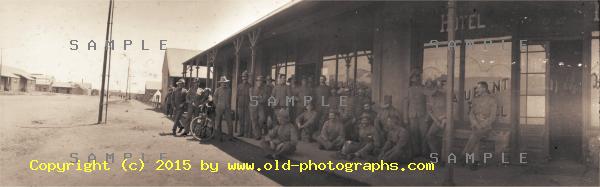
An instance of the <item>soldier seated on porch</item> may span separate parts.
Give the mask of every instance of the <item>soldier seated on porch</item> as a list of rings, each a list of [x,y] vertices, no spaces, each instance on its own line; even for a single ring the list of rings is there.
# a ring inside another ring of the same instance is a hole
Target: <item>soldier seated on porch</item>
[[[344,126],[338,118],[339,117],[338,113],[334,111],[329,111],[329,120],[325,122],[319,136],[318,135],[317,141],[319,144],[319,149],[330,150],[340,150],[345,140],[345,131]]]
[[[378,159],[388,162],[402,162],[402,163],[410,161],[411,155],[408,144],[409,140],[409,134],[405,127],[400,124],[400,120],[395,116],[391,116],[387,118],[386,122],[389,129],[387,133],[387,138],[382,148]]]
[[[376,155],[375,151],[381,147],[382,142],[380,134],[374,126],[373,121],[370,114],[364,112],[361,116],[360,124],[358,127],[359,141],[346,141],[343,146],[340,152],[347,160],[351,160],[354,158],[369,160],[374,160]]]
[[[300,114],[298,116],[295,121],[300,131],[301,135],[301,140],[305,142],[311,142],[313,141],[312,136],[314,131],[317,126],[318,120],[318,115],[316,111],[314,109],[314,105],[311,101],[306,107],[306,110]]]
[[[299,139],[297,128],[289,122],[289,112],[285,109],[280,109],[277,113],[277,117],[278,123],[275,123],[276,126],[266,135],[261,143],[261,147],[268,153],[267,158],[278,159],[282,155],[294,153]]]

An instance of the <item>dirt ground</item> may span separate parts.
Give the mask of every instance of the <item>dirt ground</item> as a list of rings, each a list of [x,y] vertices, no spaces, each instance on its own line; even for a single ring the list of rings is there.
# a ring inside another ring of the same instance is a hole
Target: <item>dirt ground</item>
[[[443,173],[429,175],[400,177],[392,175],[343,177],[324,172],[310,172],[300,173],[294,172],[236,171],[227,171],[226,162],[253,162],[260,165],[271,161],[264,158],[264,153],[257,147],[242,141],[220,143],[212,145],[200,144],[189,137],[160,136],[159,133],[168,133],[173,123],[161,113],[154,111],[152,107],[136,101],[111,100],[109,106],[108,124],[97,125],[98,96],[57,95],[35,94],[33,95],[0,95],[0,185],[67,185],[71,186],[88,185],[214,185],[221,186],[232,185],[241,186],[308,185],[367,185],[359,181],[376,180],[369,184],[391,185],[440,185]],[[591,171],[571,163],[556,163],[543,167],[491,169],[475,172],[457,169],[456,182],[460,185],[593,185],[598,186],[598,174],[597,169]],[[45,162],[73,162],[72,153],[76,153],[79,159],[87,162],[89,154],[94,154],[99,161],[105,160],[107,153],[114,153],[115,163],[109,165],[112,171],[100,171],[89,173],[74,170],[61,173],[29,170],[30,159]],[[153,171],[154,161],[158,160],[161,153],[166,153],[166,159],[190,159],[194,171]],[[145,161],[151,161],[144,172],[123,172],[120,165],[125,153],[131,153],[134,159],[139,159],[143,153]],[[201,160],[220,163],[219,172],[198,171]],[[362,175],[358,173],[350,175]]]
[[[174,138],[170,136],[158,136],[159,132],[170,130],[171,122],[158,113],[146,109],[151,108],[136,101],[111,101],[109,111],[108,124],[94,125],[97,120],[98,97],[65,95],[45,96],[21,96],[0,96],[0,125],[1,148],[0,163],[0,185],[7,185],[277,185],[279,184],[255,172],[241,172],[237,173],[227,172],[209,173],[211,172],[155,171],[147,170],[140,173],[122,171],[117,163],[122,160],[124,153],[132,153],[134,158],[140,158],[142,152],[146,160],[157,160],[160,153],[167,153],[167,159],[191,159],[193,164],[199,164],[200,159],[213,162],[229,162],[238,160],[211,145],[202,145],[188,141],[184,138]],[[115,153],[115,162],[109,172],[85,173],[78,171],[71,171],[64,173],[53,173],[30,171],[28,162],[33,159],[50,162],[59,162],[72,161],[71,153],[78,153],[80,159],[87,161],[87,156],[91,153],[95,154],[99,160],[104,160],[106,153]]]

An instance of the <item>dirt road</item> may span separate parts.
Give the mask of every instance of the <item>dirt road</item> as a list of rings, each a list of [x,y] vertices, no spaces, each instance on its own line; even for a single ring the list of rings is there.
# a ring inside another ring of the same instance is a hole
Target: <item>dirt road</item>
[[[201,144],[184,137],[160,136],[160,132],[169,132],[172,122],[161,114],[152,110],[151,107],[136,101],[110,101],[108,124],[94,125],[97,120],[98,97],[69,95],[37,96],[19,95],[21,96],[0,96],[0,185],[292,185],[361,184],[353,181],[319,173],[302,175],[286,173],[247,171],[226,171],[226,163],[231,162],[253,161],[259,164],[267,161],[256,147],[246,145],[242,142],[229,142],[216,145],[218,146]],[[219,172],[212,173],[207,171],[155,171],[148,169],[142,172],[125,172],[121,170],[121,163],[125,153],[130,153],[134,159],[138,159],[143,155],[145,160],[154,162],[159,159],[160,153],[166,153],[166,159],[190,159],[192,167],[198,168],[201,160],[220,163]],[[36,160],[43,162],[67,162],[74,161],[73,155],[85,162],[92,153],[99,162],[105,160],[107,154],[114,154],[114,163],[108,165],[112,170],[89,173],[71,170],[63,173],[30,170],[30,160]]]

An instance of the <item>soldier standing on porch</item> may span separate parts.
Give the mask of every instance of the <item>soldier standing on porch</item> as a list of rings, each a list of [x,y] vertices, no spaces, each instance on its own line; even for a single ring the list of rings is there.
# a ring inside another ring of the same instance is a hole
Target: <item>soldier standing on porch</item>
[[[187,90],[183,87],[185,83],[185,79],[179,79],[176,84],[177,84],[177,87],[174,92],[173,90],[172,101],[175,108],[175,113],[176,113],[173,126],[172,129],[173,136],[177,136],[177,132],[181,132],[184,128],[184,127],[181,123],[181,118],[185,110],[185,104],[186,94]]]
[[[299,87],[297,95],[299,97],[296,99],[298,102],[296,107],[295,105],[295,117],[298,117],[304,110],[309,103],[312,102],[313,96],[313,90],[307,78],[305,77],[301,79],[301,86]]]
[[[220,87],[216,89],[214,94],[215,108],[216,106],[215,126],[214,130],[216,130],[208,140],[211,140],[215,138],[219,139],[219,141],[223,141],[222,120],[224,117],[227,122],[228,140],[233,141],[233,125],[231,117],[231,111],[230,107],[231,97],[231,90],[228,85],[229,81],[225,76],[221,76],[219,81]]]
[[[242,83],[238,85],[237,90],[237,109],[236,113],[238,118],[238,132],[237,136],[239,137],[244,136],[249,138],[251,135],[250,130],[251,126],[249,125],[248,118],[250,97],[249,92],[251,86],[248,82],[248,72],[244,71],[241,76],[242,80]]]
[[[284,74],[280,74],[278,79],[277,80],[278,84],[274,86],[271,93],[271,97],[268,102],[269,106],[274,110],[272,111],[277,111],[280,109],[284,109],[288,112],[290,112],[289,107],[287,106],[292,105],[287,102],[288,97],[292,98],[293,94],[290,88],[286,83],[286,78]]]
[[[405,124],[409,124],[409,131],[412,136],[410,140],[410,146],[412,150],[413,156],[424,155],[427,149],[426,147],[425,136],[427,132],[428,128],[428,124],[426,122],[427,117],[426,112],[426,104],[425,89],[421,83],[421,76],[418,70],[412,70],[410,77],[410,86],[408,90],[408,95],[403,102],[404,104],[404,113],[403,119]]]
[[[497,107],[498,105],[495,97],[490,94],[487,82],[482,81],[477,84],[476,93],[475,98],[472,99],[472,103],[471,110],[469,114],[469,119],[472,131],[472,133],[468,140],[463,151],[464,154],[474,154],[474,161],[471,166],[471,169],[475,170],[479,168],[481,158],[480,151],[480,144],[482,139],[487,136],[491,132],[492,128],[492,124],[496,121],[497,115]]]
[[[327,115],[325,115],[328,111],[327,112],[328,107],[325,106],[327,106],[331,88],[326,84],[326,76],[322,75],[320,77],[320,82],[318,86],[314,88],[316,98],[314,98],[315,100],[315,108],[317,112],[319,115],[319,119],[317,123],[318,124],[316,128],[320,128],[327,118]]]
[[[263,76],[257,76],[254,85],[249,91],[250,98],[252,101],[249,105],[250,118],[252,124],[251,131],[246,131],[246,135],[250,136],[251,134],[255,139],[259,140],[263,134],[267,134],[268,130],[269,130],[266,126],[267,102],[269,95],[267,91],[267,86],[264,85],[263,82],[264,81]]]
[[[267,130],[271,129],[276,120],[275,113],[271,106],[270,106],[267,104],[265,110],[265,121]],[[274,87],[273,82],[274,81],[271,76],[267,75],[265,79],[265,86],[266,92],[268,95],[267,99],[267,103],[268,103],[269,96],[270,97]]]

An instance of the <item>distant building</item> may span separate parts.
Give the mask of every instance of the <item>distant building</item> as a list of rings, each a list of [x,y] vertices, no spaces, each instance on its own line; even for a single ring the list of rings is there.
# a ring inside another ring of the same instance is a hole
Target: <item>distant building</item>
[[[145,84],[144,97],[143,95],[142,101],[145,102],[149,102],[153,99],[154,99],[153,97],[156,92],[160,92],[162,87],[161,82],[157,81],[147,81]]]
[[[31,76],[35,78],[35,90],[37,91],[48,92],[52,91],[52,84],[53,84],[55,80],[54,76],[41,74],[31,74]]]
[[[0,68],[0,91],[21,92],[29,92],[35,90],[35,78],[28,73],[20,69],[9,66],[1,65]]]
[[[55,82],[52,86],[52,92],[59,93],[67,94],[71,94],[72,93],[73,87],[72,83],[68,82]]]
[[[52,92],[59,93],[67,94],[84,95],[91,95],[92,93],[91,83],[84,83],[64,82],[55,82],[52,86]]]
[[[183,73],[182,64],[189,59],[193,57],[201,52],[200,50],[191,50],[183,49],[169,48],[165,51],[162,72],[162,91],[161,95],[165,95],[169,87],[174,86],[176,81],[181,78]],[[194,73],[192,69],[191,73],[188,68],[188,70],[186,70],[186,74]],[[164,98],[161,98],[161,103],[163,102]]]

